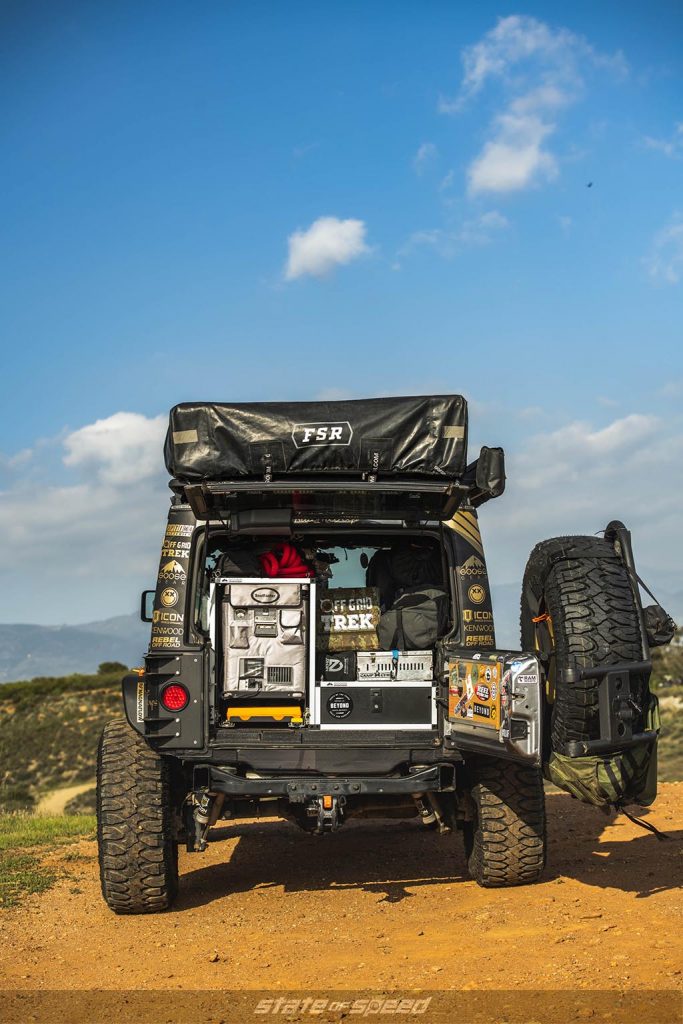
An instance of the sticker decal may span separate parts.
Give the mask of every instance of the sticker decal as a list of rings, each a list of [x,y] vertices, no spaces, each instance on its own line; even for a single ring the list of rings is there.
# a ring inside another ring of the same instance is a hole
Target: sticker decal
[[[484,727],[497,730],[500,717],[500,686],[502,667],[497,656],[478,654],[469,659],[455,659],[449,663],[449,690],[448,717],[454,724],[459,723],[467,727]]]
[[[161,566],[158,577],[158,579],[167,582],[184,582],[187,577],[185,568],[175,559],[172,559]]]
[[[470,576],[487,576],[487,570],[482,560],[475,555],[473,555],[465,561],[462,566],[459,567],[458,572],[461,577]]]
[[[350,445],[353,435],[353,431],[349,421],[336,421],[295,424],[292,430],[292,439],[296,448],[299,449],[314,446]]]
[[[483,603],[486,598],[486,590],[481,584],[475,583],[470,586],[468,592],[468,597],[473,603],[478,605]]]
[[[172,608],[178,603],[179,597],[178,591],[174,588],[168,587],[161,592],[160,600],[162,605],[166,608]]]
[[[280,596],[279,591],[274,588],[268,587],[260,587],[251,592],[251,598],[256,602],[260,604],[272,604],[278,600]]]
[[[144,679],[140,678],[137,683],[136,706],[136,719],[137,723],[142,723],[144,720],[144,708],[145,686]]]
[[[349,694],[345,692],[336,692],[329,697],[327,701],[327,711],[332,718],[339,719],[346,719],[353,710],[353,702]]]

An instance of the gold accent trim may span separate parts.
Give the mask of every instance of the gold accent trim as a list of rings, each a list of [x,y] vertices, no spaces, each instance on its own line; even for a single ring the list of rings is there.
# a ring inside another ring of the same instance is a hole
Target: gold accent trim
[[[483,559],[484,557],[483,546],[477,520],[475,516],[471,513],[458,510],[451,520],[447,521],[446,525],[457,533],[471,545]]]
[[[172,435],[174,445],[175,444],[183,444],[198,442],[198,433],[197,429],[188,429],[190,430],[174,431]]]

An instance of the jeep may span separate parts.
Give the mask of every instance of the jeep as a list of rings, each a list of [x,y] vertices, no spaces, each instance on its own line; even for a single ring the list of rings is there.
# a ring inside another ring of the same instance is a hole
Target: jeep
[[[650,643],[660,642],[669,625],[660,607],[642,608],[629,531],[616,520],[600,536],[561,537],[539,543],[531,554],[521,587],[521,650],[499,650],[478,509],[505,491],[504,450],[485,446],[474,461],[467,461],[467,404],[459,395],[301,403],[184,403],[171,410],[165,453],[172,494],[155,588],[142,594],[141,616],[152,625],[145,663],[122,679],[123,717],[106,725],[99,745],[97,788],[99,856],[103,897],[116,914],[155,912],[170,907],[178,891],[178,847],[201,854],[217,821],[280,817],[313,835],[333,834],[352,816],[415,818],[416,828],[437,830],[447,841],[461,832],[469,873],[483,887],[501,887],[537,882],[546,860],[544,778],[587,803],[608,808],[653,802],[656,789],[657,702],[649,689]]]

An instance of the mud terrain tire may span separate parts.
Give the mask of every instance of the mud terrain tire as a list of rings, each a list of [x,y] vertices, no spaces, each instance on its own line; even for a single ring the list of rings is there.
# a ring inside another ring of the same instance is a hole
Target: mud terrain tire
[[[474,822],[465,822],[463,835],[470,876],[481,886],[487,888],[509,887],[533,883],[539,880],[545,866],[546,826],[543,780],[540,770],[530,766],[495,758],[481,757],[470,763],[471,795],[476,810]]]
[[[107,904],[117,914],[157,913],[170,907],[178,892],[177,843],[174,838],[169,765],[122,719],[107,723],[100,739],[97,768],[97,807],[99,862],[102,893]]]
[[[552,681],[558,667],[564,667],[574,657],[580,667],[642,660],[642,652],[638,610],[626,569],[610,543],[598,537],[578,536],[557,538],[539,543],[530,554],[524,577],[521,607],[521,643],[524,650],[540,649],[551,652],[550,677]],[[598,680],[590,679],[556,689],[550,717],[550,746],[560,751],[566,742],[599,738]],[[648,680],[644,675],[639,681],[640,692],[634,694],[637,705],[645,707]],[[541,624],[532,622],[539,611],[550,618]],[[642,729],[642,721],[633,723],[634,732]],[[534,606],[536,600],[541,600],[538,612]]]

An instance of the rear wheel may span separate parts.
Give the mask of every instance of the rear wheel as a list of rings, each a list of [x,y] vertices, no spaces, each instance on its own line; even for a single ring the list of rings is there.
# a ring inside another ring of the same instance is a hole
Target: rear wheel
[[[107,723],[102,735],[98,752],[97,785],[98,846],[102,893],[109,907],[118,914],[151,913],[167,909],[176,897],[178,889],[178,858],[175,837],[169,766],[124,719]]]
[[[506,887],[533,883],[539,879],[545,866],[546,832],[543,780],[540,770],[526,765],[500,759],[481,757],[470,763],[471,795],[475,810],[474,821],[465,823],[463,833],[469,873],[478,884],[485,888]]]

